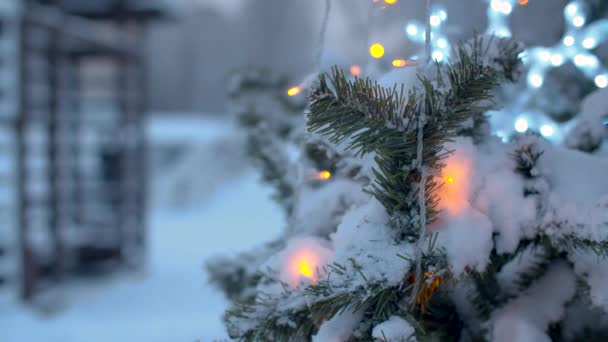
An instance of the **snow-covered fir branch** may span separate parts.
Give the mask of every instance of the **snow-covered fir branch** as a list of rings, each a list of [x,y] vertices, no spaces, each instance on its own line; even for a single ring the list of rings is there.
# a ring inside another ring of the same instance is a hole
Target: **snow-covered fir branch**
[[[608,307],[608,295],[602,286],[608,278],[608,266],[604,260],[608,252],[606,205],[608,184],[602,175],[608,168],[607,162],[599,157],[552,145],[538,136],[527,134],[505,143],[490,134],[486,113],[493,108],[498,86],[516,80],[520,72],[518,57],[521,45],[509,40],[483,37],[459,46],[451,63],[419,67],[415,75],[387,89],[371,79],[352,79],[336,68],[328,75],[322,75],[318,86],[311,93],[307,127],[316,135],[311,144],[342,160],[331,165],[331,174],[337,176],[299,193],[301,201],[275,255],[261,254],[266,259],[259,268],[264,280],[249,288],[251,296],[244,302],[236,303],[225,317],[232,337],[246,341],[317,341],[512,340],[548,340],[563,336],[590,336],[606,327],[576,325],[567,319],[587,299],[598,310]],[[422,211],[419,198],[422,181],[425,189]],[[586,185],[580,182],[581,177],[594,180]],[[426,223],[419,216],[426,211]]]

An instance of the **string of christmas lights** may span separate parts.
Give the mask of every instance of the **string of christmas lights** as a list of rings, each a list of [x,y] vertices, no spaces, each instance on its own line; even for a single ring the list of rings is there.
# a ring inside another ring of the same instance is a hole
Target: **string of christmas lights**
[[[432,60],[439,62],[441,62],[449,58],[451,48],[448,40],[446,36],[443,32],[442,28],[448,17],[447,10],[440,6],[433,6],[431,12],[429,19],[431,29],[430,40],[431,50],[430,55]],[[422,45],[425,44],[426,31],[425,24],[421,23],[418,21],[410,21],[405,24],[404,29],[409,39]],[[421,56],[413,56],[412,59],[418,58]]]
[[[511,37],[512,34],[509,25],[508,19],[513,10],[514,6],[517,2],[516,0],[488,0],[489,4],[487,11],[488,25],[486,32],[488,34],[495,35],[499,37]]]
[[[522,56],[524,63],[528,66],[527,85],[532,90],[542,87],[546,74],[549,70],[570,62],[599,88],[608,87],[608,70],[592,51],[608,38],[608,19],[599,19],[588,25],[587,21],[590,10],[583,0],[572,0],[564,9],[564,17],[566,24],[565,33],[558,43],[550,47],[534,46],[526,49]],[[487,14],[488,22],[486,33],[502,37],[511,37],[512,33],[510,28],[509,19],[517,5],[524,6],[528,4],[528,0],[487,0],[488,4]],[[449,59],[451,47],[448,39],[443,30],[448,17],[447,11],[444,7],[435,5],[432,9],[428,21],[430,28],[430,36],[431,60],[442,62]],[[510,129],[521,133],[532,128],[537,130],[545,137],[555,137],[564,135],[560,128],[553,124],[551,119],[542,113],[538,113],[537,117],[542,119],[532,121],[524,114],[518,116]],[[425,45],[426,31],[425,24],[415,20],[407,22],[404,26],[405,33],[410,40],[421,45]],[[385,57],[385,47],[379,43],[369,44],[369,55],[376,60]],[[407,59],[396,59],[392,61],[393,67],[405,67],[413,64],[411,60],[420,59],[421,55],[415,55]],[[300,85],[289,89],[288,94],[293,97],[299,94],[304,84],[308,83],[308,78]],[[372,3],[383,3],[383,9],[396,4],[398,0],[372,0]],[[352,65],[349,70],[353,76],[360,76],[363,70],[357,65]],[[515,107],[516,111],[524,111],[526,101],[521,100]],[[507,137],[509,131],[502,128],[500,133]]]
[[[291,97],[297,96],[301,93],[302,89],[309,87],[317,76],[321,68],[322,59],[325,43],[325,38],[327,31],[329,21],[329,17],[331,12],[331,0],[325,0],[325,7],[318,39],[317,46],[314,57],[316,71],[310,74],[301,81],[298,85],[290,87],[287,91],[287,95]]]
[[[573,0],[565,6],[563,14],[566,26],[564,34],[558,43],[550,47],[534,46],[527,49],[522,56],[523,61],[528,67],[528,73],[526,77],[528,87],[532,90],[537,89],[543,86],[546,73],[552,68],[559,67],[569,61],[599,88],[604,88],[608,86],[608,70],[593,53],[594,49],[608,37],[608,19],[601,19],[587,25],[587,20],[590,10],[585,2],[581,0]],[[514,105],[511,111],[522,112],[511,126],[516,132],[522,133],[530,129],[538,130],[545,137],[555,141],[560,141],[569,127],[556,125],[545,113],[536,112],[532,113],[525,111],[525,106],[531,95],[528,93]],[[528,5],[528,0],[488,0],[488,24],[487,33],[502,37],[511,37],[512,33],[510,29],[508,19],[516,5]],[[503,127],[495,133],[506,139],[510,132]]]
[[[566,24],[565,33],[560,42],[551,47],[542,47],[538,46],[527,49],[523,60],[529,67],[529,72],[527,76],[528,85],[532,88],[540,88],[543,84],[545,75],[548,69],[560,66],[569,60],[587,77],[593,80],[597,87],[604,88],[608,86],[608,70],[592,52],[602,42],[608,37],[608,19],[600,19],[585,27],[590,10],[586,3],[580,0],[573,0],[564,9],[564,17]],[[528,1],[504,0],[489,0],[488,13],[488,24],[487,33],[494,34],[501,37],[511,37],[511,31],[509,27],[508,20],[516,4],[525,5]]]

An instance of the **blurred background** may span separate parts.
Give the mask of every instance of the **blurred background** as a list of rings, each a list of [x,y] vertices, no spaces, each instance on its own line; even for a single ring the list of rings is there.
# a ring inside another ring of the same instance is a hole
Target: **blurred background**
[[[424,1],[333,0],[326,33],[319,39],[325,8],[325,0],[0,0],[0,259],[0,341],[210,341],[227,337],[220,322],[225,300],[208,287],[202,265],[211,255],[236,252],[276,237],[285,224],[282,210],[269,198],[270,189],[258,181],[259,177],[246,157],[245,134],[234,113],[228,80],[238,71],[263,69],[282,77],[281,92],[336,64],[350,70],[390,70],[393,59],[407,58],[421,51],[422,46],[407,39],[403,23],[424,18]],[[564,31],[563,10],[566,0],[528,0],[510,16],[513,36],[528,44],[551,46],[560,40]],[[486,29],[488,2],[484,0],[437,0],[450,13],[444,32],[453,43]],[[553,89],[556,98],[572,99],[558,108],[545,108],[548,113],[563,121],[574,114],[589,84],[581,82],[579,87]],[[381,43],[387,52],[383,60],[371,59],[368,48],[371,43]]]

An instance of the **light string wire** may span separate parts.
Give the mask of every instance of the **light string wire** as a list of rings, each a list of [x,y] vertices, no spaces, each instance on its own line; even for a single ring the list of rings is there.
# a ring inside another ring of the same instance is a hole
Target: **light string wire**
[[[325,8],[318,40],[316,52],[314,56],[315,70],[320,73],[321,67],[322,57],[324,50],[325,41],[331,9],[331,0],[325,0]],[[297,182],[296,182],[293,205],[293,211],[291,217],[289,218],[291,230],[294,231],[297,223],[297,214],[300,202],[299,200],[301,195],[304,176],[304,170],[300,167],[295,168]],[[305,149],[303,145],[300,149],[300,155],[305,154]],[[307,83],[309,80],[304,80],[301,84]],[[316,78],[316,72],[314,74]]]
[[[425,50],[426,62],[430,64],[431,58],[431,41],[432,37],[431,28],[431,0],[427,0],[426,2],[425,15],[426,22],[425,45]]]
[[[414,282],[414,286],[411,299],[411,306],[416,305],[417,297],[422,281],[422,254],[423,244],[425,240],[426,226],[426,171],[423,162],[423,142],[425,119],[423,114],[419,112],[418,119],[417,150],[417,164],[420,174],[420,180],[418,196],[419,212],[419,223],[420,223],[418,239],[416,245],[416,276]],[[431,64],[431,48],[430,44],[431,36],[431,32],[430,28],[431,24],[431,0],[426,0],[426,14],[427,26],[425,48],[426,46],[426,58],[427,64]]]
[[[425,12],[425,22],[421,23],[415,20],[406,22],[404,26],[404,30],[408,38],[415,43],[423,44],[424,48],[424,58],[427,62],[436,60],[442,62],[449,58],[451,48],[448,40],[443,28],[448,16],[445,8],[441,6],[434,6],[429,2],[427,2]],[[419,56],[413,56],[409,58],[416,58]]]
[[[326,36],[329,20],[331,9],[331,0],[325,0],[325,8],[320,30],[319,35],[315,57],[315,65],[317,70],[321,70],[322,62],[322,57],[323,55]]]

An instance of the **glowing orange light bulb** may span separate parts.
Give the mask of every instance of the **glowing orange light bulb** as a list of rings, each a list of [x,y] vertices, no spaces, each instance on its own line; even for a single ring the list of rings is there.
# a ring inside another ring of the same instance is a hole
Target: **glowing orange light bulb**
[[[373,58],[378,59],[383,57],[385,52],[385,51],[384,47],[380,44],[378,43],[374,43],[376,44],[371,45],[369,49],[370,54]]]
[[[307,261],[308,260],[300,260],[297,265],[298,270],[299,274],[307,278],[313,278],[314,274],[312,269]]]
[[[529,2],[529,0],[519,0],[518,4],[522,6],[524,6],[528,4]]]
[[[279,261],[280,263],[280,280],[295,288],[316,283],[319,278],[325,274],[327,270],[324,266],[331,263],[332,259],[332,251],[324,246],[324,243],[316,238],[294,238],[289,241]]]
[[[297,287],[303,277],[311,283],[315,283],[318,275],[316,270],[320,263],[320,259],[318,255],[314,254],[314,251],[307,249],[301,249],[289,258],[289,283]]]
[[[322,170],[324,171],[319,172],[318,177],[319,179],[324,180],[330,179],[332,175],[330,171],[326,170]]]
[[[457,153],[448,158],[445,166],[442,171],[441,179],[445,182],[443,187],[439,190],[440,206],[448,211],[452,215],[458,214],[468,207],[468,198],[470,189],[471,162],[466,155],[461,155]]]
[[[351,74],[351,75],[355,76],[359,76],[361,73],[361,67],[357,65],[352,65],[349,70]]]
[[[301,91],[301,88],[297,86],[295,86],[288,89],[287,94],[290,96],[294,96],[298,95]]]
[[[392,65],[395,67],[404,67],[408,65],[408,62],[406,60],[402,59],[396,59],[392,61]]]

